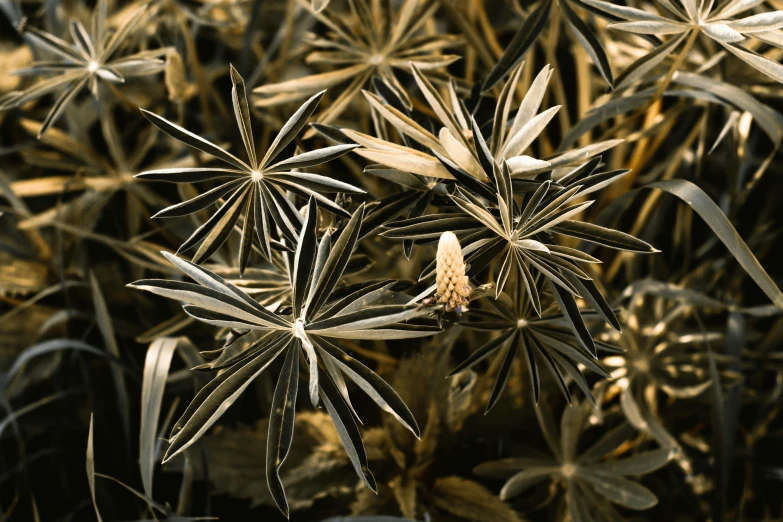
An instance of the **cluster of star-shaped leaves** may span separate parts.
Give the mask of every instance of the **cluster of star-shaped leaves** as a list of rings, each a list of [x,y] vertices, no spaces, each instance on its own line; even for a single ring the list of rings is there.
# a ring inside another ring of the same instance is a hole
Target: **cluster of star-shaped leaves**
[[[51,53],[58,59],[35,62],[28,68],[15,72],[20,75],[35,76],[55,73],[53,77],[37,82],[25,91],[14,92],[0,101],[0,111],[20,107],[29,102],[55,92],[62,91],[44,120],[39,132],[39,139],[57,121],[68,105],[86,85],[94,96],[99,94],[99,81],[120,84],[127,78],[149,75],[162,71],[166,65],[163,59],[168,49],[154,49],[121,56],[119,51],[142,18],[147,6],[139,7],[128,15],[125,22],[112,32],[107,27],[107,0],[99,0],[93,13],[89,32],[79,20],[73,19],[69,25],[72,44],[50,33],[31,27],[25,29],[25,36],[36,49]]]
[[[355,420],[344,377],[348,377],[383,409],[419,437],[419,429],[413,416],[395,391],[373,371],[351,357],[335,344],[341,339],[360,340],[408,339],[433,335],[441,330],[424,317],[432,313],[434,309],[408,303],[411,298],[389,291],[390,280],[337,289],[359,238],[365,206],[358,207],[334,240],[329,232],[317,238],[317,207],[315,198],[310,198],[294,253],[286,253],[291,289],[291,306],[277,307],[274,312],[262,306],[244,292],[209,270],[165,252],[165,257],[197,283],[166,280],[140,280],[130,286],[183,302],[185,312],[197,320],[234,331],[233,341],[251,334],[258,340],[237,350],[230,344],[201,369],[222,371],[199,392],[174,427],[165,459],[170,459],[194,443],[242,393],[256,377],[277,360],[283,360],[274,394],[269,426],[266,469],[271,494],[280,510],[287,515],[288,507],[279,473],[292,441],[300,363],[309,373],[309,397],[314,406],[323,403],[330,415],[357,472],[367,486],[376,491],[375,481],[367,466],[367,458]]]
[[[463,173],[482,182],[491,182],[503,162],[507,162],[511,177],[517,180],[530,179],[540,174],[579,165],[586,160],[619,144],[623,140],[609,140],[596,142],[584,147],[555,154],[543,159],[533,158],[525,153],[561,108],[555,106],[536,114],[543,101],[552,72],[548,66],[542,69],[517,108],[513,110],[515,95],[521,77],[522,65],[518,66],[503,87],[495,102],[494,116],[481,126],[451,84],[447,101],[415,65],[411,63],[411,72],[429,108],[436,117],[434,128],[437,132],[432,132],[401,109],[385,95],[364,94],[374,111],[406,137],[401,145],[380,137],[375,137],[347,128],[339,129],[350,139],[364,147],[356,153],[390,169],[445,180],[464,180]]]
[[[392,169],[454,180],[457,188],[450,194],[451,206],[447,211],[390,223],[384,235],[391,238],[420,241],[433,240],[446,231],[457,232],[473,275],[498,259],[497,296],[501,293],[508,275],[514,268],[525,281],[537,312],[540,308],[533,281],[533,272],[539,272],[572,295],[580,295],[578,280],[590,279],[579,263],[594,263],[598,260],[575,249],[557,246],[551,234],[568,235],[614,248],[635,252],[649,253],[656,251],[650,245],[629,235],[574,219],[593,202],[581,199],[621,178],[628,171],[599,172],[600,153],[615,145],[617,141],[601,142],[541,160],[524,154],[558,110],[556,106],[537,115],[551,73],[547,67],[539,73],[512,118],[513,95],[519,80],[521,68],[517,69],[504,86],[498,98],[491,125],[480,126],[452,91],[450,103],[446,103],[430,83],[418,74],[414,65],[412,70],[422,92],[442,125],[437,137],[392,106],[386,106],[376,97],[367,95],[372,107],[403,134],[427,148],[429,153],[384,141],[346,129],[342,133],[364,146],[357,153]],[[421,277],[427,278],[433,269],[429,266]],[[490,133],[486,138],[484,128]]]
[[[249,161],[242,160],[224,149],[153,113],[143,110],[144,115],[161,130],[184,143],[225,163],[228,167],[169,168],[141,173],[138,178],[178,183],[193,183],[214,180],[223,180],[221,184],[189,200],[161,210],[155,217],[180,217],[201,211],[216,203],[220,204],[219,209],[180,246],[180,253],[199,245],[192,259],[195,264],[208,259],[226,240],[236,225],[241,224],[241,246],[239,252],[240,273],[246,267],[257,236],[261,254],[269,260],[272,247],[281,245],[274,239],[278,235],[295,245],[302,226],[302,217],[285,192],[290,192],[305,199],[314,198],[320,207],[336,215],[348,217],[349,213],[322,193],[364,193],[362,189],[329,177],[300,170],[327,162],[355,149],[356,145],[337,145],[307,152],[279,161],[275,161],[303,128],[325,92],[321,91],[306,101],[283,126],[263,156],[256,152],[244,82],[235,68],[231,67],[232,99],[236,119]]]
[[[104,212],[109,206],[115,215],[119,210],[110,204],[115,194],[123,192],[126,198],[124,223],[130,238],[137,235],[150,207],[155,208],[170,205],[169,201],[155,192],[149,184],[138,182],[132,176],[142,170],[142,166],[158,168],[176,165],[184,167],[195,163],[193,158],[181,156],[168,150],[158,156],[151,154],[160,134],[157,128],[147,126],[136,134],[131,148],[124,143],[114,110],[106,110],[100,117],[102,143],[91,136],[84,121],[76,119],[70,123],[70,134],[55,127],[42,136],[36,146],[25,149],[22,154],[26,162],[39,168],[43,175],[35,178],[16,181],[10,187],[21,197],[36,197],[81,191],[79,196],[35,214],[26,219],[25,227],[41,227],[69,215],[79,217],[78,222],[90,227],[96,223],[89,217],[98,212]],[[20,126],[30,134],[37,135],[43,126],[40,122],[21,118]],[[135,127],[135,123],[123,122],[126,129]],[[79,211],[86,206],[90,208],[90,212]],[[107,103],[106,109],[113,108]]]
[[[539,316],[534,310],[531,296],[526,290],[522,278],[515,278],[512,291],[502,294],[496,299],[482,299],[480,307],[470,309],[470,313],[464,315],[460,323],[464,327],[480,331],[494,332],[496,336],[478,348],[468,357],[451,371],[450,375],[456,375],[469,369],[491,356],[503,357],[503,361],[495,379],[495,385],[487,403],[486,412],[493,407],[501,395],[508,379],[516,355],[524,355],[536,402],[539,400],[541,384],[540,368],[545,368],[555,380],[559,388],[569,403],[573,400],[568,383],[573,381],[589,400],[593,401],[590,385],[582,372],[585,368],[607,379],[611,375],[596,360],[598,351],[615,354],[620,352],[610,344],[594,341],[582,321],[578,325],[578,335],[573,332],[571,317],[558,309],[556,291],[551,284],[546,284],[551,291],[540,294],[547,304]],[[618,323],[611,309],[607,307],[601,311],[617,328]],[[581,320],[597,318],[596,314],[575,310]],[[581,289],[589,295],[587,286]],[[540,283],[542,278],[538,277],[536,283]],[[592,287],[592,281],[586,281]]]
[[[601,340],[621,348],[621,352],[609,355],[601,361],[610,373],[610,378],[598,384],[600,394],[605,388],[612,395],[619,395],[621,408],[628,421],[639,429],[647,431],[661,444],[677,445],[674,435],[669,432],[661,418],[662,410],[659,395],[667,397],[665,404],[671,405],[676,401],[693,400],[705,393],[718,380],[721,386],[730,388],[741,382],[741,376],[730,368],[739,362],[735,358],[723,353],[713,353],[710,347],[725,343],[725,332],[711,328],[705,329],[690,317],[699,314],[699,308],[709,306],[719,310],[726,305],[694,290],[675,285],[647,279],[635,282],[623,291],[622,298],[628,298],[624,307],[622,331],[607,331],[598,336]]]
[[[450,196],[455,206],[444,212],[389,223],[383,236],[399,239],[432,240],[445,231],[453,231],[460,237],[466,262],[470,265],[470,275],[474,276],[486,268],[496,269],[496,296],[500,295],[511,272],[523,281],[536,313],[542,313],[535,277],[540,274],[552,283],[560,307],[567,315],[576,333],[587,342],[583,323],[575,298],[582,297],[611,324],[618,325],[609,306],[590,277],[580,264],[599,263],[598,259],[577,249],[558,245],[555,241],[555,235],[571,236],[606,247],[641,253],[656,252],[649,244],[627,234],[590,223],[572,219],[593,202],[574,202],[617,179],[624,171],[593,173],[601,161],[598,156],[557,180],[524,180],[516,188],[505,163],[496,171],[490,183],[484,183],[462,172],[458,174],[464,181]],[[430,279],[434,270],[434,263],[424,269],[420,279]],[[522,205],[518,203],[515,192],[522,193]]]
[[[404,0],[398,5],[390,2],[384,4],[362,0],[354,0],[341,9],[336,5],[327,10],[316,11],[304,6],[327,30],[323,36],[308,34],[304,43],[310,50],[305,59],[309,65],[325,67],[325,71],[300,78],[262,85],[253,90],[256,106],[267,107],[300,99],[320,89],[339,89],[339,95],[328,108],[316,117],[318,122],[327,123],[335,120],[346,110],[373,76],[382,78],[410,108],[411,103],[403,86],[398,79],[399,70],[406,71],[411,63],[417,64],[428,76],[438,77],[447,66],[459,59],[458,55],[443,53],[461,42],[453,35],[430,33],[423,30],[438,9],[438,3],[431,0]]]
[[[601,15],[615,22],[608,26],[613,29],[625,31],[635,34],[653,36],[670,36],[666,41],[631,65],[623,74],[619,81],[620,85],[628,84],[646,74],[668,57],[689,37],[694,40],[699,34],[704,34],[750,66],[779,82],[783,82],[783,66],[740,44],[750,37],[778,48],[783,47],[783,11],[765,12],[739,18],[735,18],[762,3],[757,1],[733,0],[717,4],[714,0],[656,0],[662,6],[661,15],[633,7],[625,6],[599,0],[581,0]]]
[[[508,500],[545,481],[549,481],[563,490],[570,519],[575,522],[587,522],[598,520],[617,522],[625,520],[612,505],[617,505],[634,510],[646,510],[657,504],[658,499],[650,490],[632,479],[654,471],[666,465],[676,452],[671,447],[639,452],[623,458],[614,458],[615,451],[633,436],[633,429],[626,423],[608,431],[590,447],[580,452],[579,443],[590,425],[589,420],[591,408],[588,402],[565,407],[558,430],[547,404],[543,403],[535,409],[550,454],[535,452],[527,456],[498,460],[479,465],[474,471],[482,476],[507,480],[500,493],[501,499]]]
[[[619,321],[582,265],[601,262],[580,250],[556,244],[555,235],[569,236],[611,248],[640,253],[656,252],[649,244],[624,233],[574,219],[593,202],[582,199],[627,174],[625,170],[600,172],[601,153],[616,142],[602,142],[540,160],[524,154],[557,111],[556,107],[536,115],[552,72],[546,67],[535,80],[514,115],[511,109],[521,69],[517,69],[502,89],[495,106],[494,119],[481,127],[451,85],[448,104],[437,91],[412,65],[412,73],[437,120],[424,123],[441,128],[437,136],[413,118],[391,91],[376,83],[379,95],[364,93],[375,111],[400,133],[402,145],[343,128],[341,134],[364,146],[355,152],[381,164],[368,167],[371,172],[407,187],[414,201],[423,190],[410,182],[411,178],[424,186],[434,178],[447,194],[437,213],[415,215],[387,223],[382,236],[403,240],[406,254],[411,243],[436,241],[444,231],[454,232],[459,236],[471,277],[488,267],[495,272],[496,298],[500,297],[510,276],[524,289],[516,294],[517,304],[526,313],[493,323],[502,331],[504,320],[509,319],[509,329],[457,368],[462,371],[511,340],[504,365],[489,403],[490,408],[502,391],[517,344],[523,343],[537,394],[539,389],[537,357],[533,353],[539,353],[568,396],[564,375],[572,374],[584,391],[590,389],[575,362],[607,375],[596,362],[596,346],[588,330],[576,299],[581,297],[607,322],[619,331]],[[533,325],[532,312],[543,321],[539,277],[551,283],[551,293],[563,314],[555,321],[571,329],[566,337],[577,348],[557,344],[564,350],[551,349],[538,338],[527,335],[530,329],[519,328],[519,319]],[[431,280],[435,271],[434,261],[421,272],[420,280]],[[336,129],[321,128],[324,134],[336,135]]]
[[[557,111],[556,107],[537,114],[551,73],[547,67],[540,72],[512,118],[513,94],[519,81],[521,67],[517,69],[500,92],[491,125],[479,126],[451,87],[448,104],[412,64],[413,76],[441,126],[437,137],[403,111],[390,95],[379,96],[365,93],[374,110],[403,135],[403,145],[343,128],[341,133],[364,147],[356,153],[380,164],[368,168],[404,185],[413,176],[435,178],[455,185],[443,212],[412,217],[387,224],[386,237],[418,242],[434,241],[445,231],[457,232],[473,275],[498,259],[497,296],[501,293],[508,276],[514,268],[525,280],[537,312],[540,308],[532,279],[534,271],[541,273],[572,295],[580,295],[578,279],[590,279],[578,263],[594,263],[598,260],[577,250],[556,245],[551,234],[569,235],[617,249],[647,253],[656,251],[650,245],[624,233],[575,220],[576,216],[590,205],[591,201],[575,202],[622,177],[627,171],[597,172],[600,161],[598,154],[615,145],[617,141],[601,142],[540,160],[524,154]],[[421,279],[432,276],[434,265],[426,268]]]

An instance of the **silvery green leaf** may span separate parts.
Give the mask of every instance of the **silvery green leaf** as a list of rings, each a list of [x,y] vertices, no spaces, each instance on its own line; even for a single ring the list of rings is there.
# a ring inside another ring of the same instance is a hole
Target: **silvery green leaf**
[[[538,467],[534,466],[523,470],[512,476],[503,486],[499,494],[501,499],[506,501],[517,496],[548,478],[555,470],[555,467]]]
[[[315,110],[326,91],[324,90],[317,93],[304,102],[286,123],[276,136],[263,158],[259,164],[259,168],[266,168],[295,137],[306,124],[308,119]]]
[[[318,280],[311,283],[315,285],[315,289],[309,296],[304,308],[305,314],[312,319],[319,312],[341,277],[349,261],[357,242],[364,213],[364,205],[361,205],[354,213],[349,221],[345,226],[336,241],[334,241],[328,257],[324,264],[322,271]]]
[[[690,29],[690,26],[682,23],[667,21],[650,20],[648,21],[641,21],[614,23],[610,24],[609,28],[633,33],[643,35],[667,35],[684,33]]]
[[[165,463],[197,441],[219,418],[236,400],[255,378],[262,373],[283,350],[279,348],[265,351],[246,364],[233,366],[222,373],[201,389],[173,428],[169,447],[164,458]]]
[[[257,163],[255,147],[249,109],[244,81],[236,69],[231,64],[230,69],[230,75],[232,83],[232,101],[235,118],[239,127],[241,136],[251,165],[254,169]]]
[[[500,59],[485,80],[481,91],[487,92],[517,65],[523,58],[547,26],[553,2],[548,0],[541,0],[535,10],[528,15],[511,40]]]
[[[778,82],[783,83],[783,65],[773,61],[747,49],[737,45],[725,44],[721,43],[723,47],[749,65]]]
[[[590,6],[620,18],[633,22],[651,21],[652,22],[667,22],[668,19],[644,10],[611,3],[600,0],[580,0],[584,3]]]
[[[701,30],[710,37],[722,42],[733,43],[744,40],[744,36],[737,30],[731,26],[723,23],[708,23],[701,26]]]
[[[730,18],[740,13],[744,12],[764,3],[764,0],[730,0],[716,12],[711,14],[713,19],[725,19]]]
[[[152,123],[162,131],[189,146],[213,156],[238,168],[246,172],[254,170],[244,162],[222,148],[175,124],[158,115],[143,109],[141,109],[142,114]]]
[[[521,155],[539,135],[559,111],[560,106],[554,106],[532,118],[522,125],[518,131],[509,139],[508,143],[502,152],[502,156],[510,160],[516,156]]]
[[[604,49],[595,35],[580,17],[572,10],[567,1],[562,1],[560,5],[564,16],[580,44],[589,55],[603,77],[611,87],[613,84],[613,77],[611,68],[608,58]]]
[[[350,409],[341,397],[339,392],[329,377],[325,376],[320,389],[320,396],[333,422],[344,447],[357,474],[368,488],[377,493],[377,485],[374,477],[369,469],[367,457],[361,436]]]
[[[596,492],[608,500],[614,503],[630,509],[641,510],[649,509],[658,503],[657,497],[645,487],[639,484],[623,478],[612,475],[595,472],[591,470],[582,473],[581,475]]]
[[[626,476],[635,476],[647,474],[657,470],[666,465],[674,457],[674,450],[670,448],[661,448],[659,449],[638,453],[626,458],[611,460],[597,464],[595,468],[609,473]]]
[[[289,509],[280,475],[280,470],[293,442],[294,429],[295,407],[298,388],[299,364],[299,342],[295,341],[286,349],[286,355],[274,393],[272,401],[272,410],[269,421],[266,456],[266,469],[267,481],[272,498],[280,511],[288,518],[289,514]]]
[[[307,297],[308,286],[310,285],[318,246],[316,237],[317,221],[317,206],[314,198],[310,198],[308,205],[299,240],[297,244],[293,261],[293,272],[291,276],[293,309],[293,317],[297,319],[301,317],[303,307]]]
[[[690,20],[694,22],[699,22],[700,20],[699,6],[697,0],[681,0],[682,3]]]
[[[359,147],[359,145],[353,144],[347,144],[343,145],[337,145],[307,152],[298,155],[282,161],[268,167],[267,172],[276,172],[287,171],[314,166],[333,160]],[[361,190],[348,186],[350,191],[359,191]]]
[[[315,342],[322,353],[326,354],[325,359],[329,359],[366,393],[382,409],[391,414],[417,437],[420,437],[420,430],[413,415],[398,394],[380,377],[374,372],[327,340],[319,339]]]
[[[771,31],[783,27],[783,11],[775,11],[758,14],[726,23],[729,27],[744,34],[748,33],[752,34],[758,32]]]
[[[643,55],[625,69],[621,75],[617,78],[617,89],[623,89],[631,85],[648,74],[651,71],[665,60],[679,45],[685,38],[688,34],[684,33],[679,36],[670,38],[665,42],[654,49],[650,52]],[[623,101],[621,97],[618,101]]]

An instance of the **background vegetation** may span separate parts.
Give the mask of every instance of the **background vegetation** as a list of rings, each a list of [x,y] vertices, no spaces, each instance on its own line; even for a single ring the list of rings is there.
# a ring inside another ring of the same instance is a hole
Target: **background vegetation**
[[[5,520],[272,520],[382,522],[407,520],[456,521],[781,520],[783,358],[780,278],[781,182],[783,13],[777,0],[272,0],[0,1],[0,519]]]

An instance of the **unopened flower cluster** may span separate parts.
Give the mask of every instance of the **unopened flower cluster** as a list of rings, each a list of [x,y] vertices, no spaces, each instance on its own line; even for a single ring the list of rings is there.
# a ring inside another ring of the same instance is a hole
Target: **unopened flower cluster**
[[[436,301],[444,305],[447,311],[456,310],[458,314],[466,311],[471,289],[468,278],[465,273],[466,269],[460,244],[456,235],[452,232],[444,232],[440,238],[437,252],[436,265]]]

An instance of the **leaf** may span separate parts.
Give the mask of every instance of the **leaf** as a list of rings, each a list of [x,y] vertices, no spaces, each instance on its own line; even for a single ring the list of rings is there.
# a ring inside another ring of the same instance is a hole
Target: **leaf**
[[[330,0],[311,0],[310,4],[311,10],[315,13],[319,13],[328,7]]]
[[[604,319],[608,323],[617,331],[621,331],[621,325],[613,310],[601,293],[595,283],[592,279],[583,279],[566,274],[566,277],[579,291],[580,296],[588,302],[593,310],[599,313]]]
[[[708,36],[721,42],[730,43],[738,42],[744,40],[744,36],[738,31],[726,24],[720,23],[709,23],[701,27],[701,30]]]
[[[420,437],[420,430],[413,415],[394,389],[374,372],[358,361],[351,357],[334,345],[324,339],[317,339],[316,344],[320,351],[326,355],[325,359],[329,358],[377,404],[385,411],[392,414],[401,424],[407,428],[418,438]]]
[[[190,311],[194,313],[203,312],[199,315],[209,312],[235,321],[240,329],[273,329],[279,327],[278,319],[270,321],[269,316],[275,317],[267,311],[262,313],[241,301],[211,289],[194,284],[168,280],[141,280],[127,286],[153,293],[165,297],[182,301],[190,305]]]
[[[730,22],[727,25],[733,29],[742,33],[754,33],[774,30],[783,27],[783,11],[774,11],[772,12],[767,12],[754,15]]]
[[[120,352],[110,314],[104,297],[94,273],[90,271],[90,284],[97,323],[108,352],[116,359],[120,360]],[[126,444],[130,444],[130,402],[127,393],[127,387],[122,368],[112,367],[112,374],[119,412],[123,426],[123,432]]]
[[[0,380],[0,390],[5,389],[18,373],[30,360],[46,354],[68,349],[71,350],[81,351],[104,358],[127,371],[122,362],[109,353],[77,340],[71,339],[51,339],[30,346],[17,356]]]
[[[562,289],[556,285],[551,286],[555,291],[554,295],[560,308],[563,312],[569,326],[583,346],[588,349],[593,356],[596,357],[596,347],[591,335],[584,323],[581,312],[572,294]]]
[[[357,144],[341,144],[306,152],[282,161],[270,166],[265,170],[268,172],[277,172],[287,170],[311,167],[333,160],[359,147]],[[361,190],[348,185],[354,191],[361,192]]]
[[[249,109],[244,81],[238,71],[231,64],[230,69],[230,75],[232,83],[232,102],[235,116],[248,157],[251,166],[255,167],[257,163],[255,147]]]
[[[206,181],[228,177],[234,178],[245,175],[245,172],[233,169],[197,167],[195,168],[172,168],[147,171],[135,175],[134,177],[146,180],[176,183],[192,183]]]
[[[167,134],[191,147],[213,156],[246,172],[250,172],[254,170],[245,163],[220,147],[177,125],[155,114],[140,108],[143,115],[152,123],[161,130]]]
[[[139,434],[139,461],[144,492],[148,497],[152,497],[152,489],[156,450],[157,430],[163,395],[169,372],[171,360],[179,342],[176,338],[165,337],[154,340],[148,348],[143,371],[141,402],[141,420]]]
[[[86,84],[90,77],[84,77],[66,88],[66,89],[56,101],[50,110],[42,124],[41,128],[38,135],[39,140],[43,136],[60,117],[70,101],[73,100]]]
[[[419,175],[447,179],[452,179],[451,175],[436,158],[432,157],[393,151],[362,149],[355,150],[357,154],[372,161],[401,171]]]
[[[535,411],[544,439],[553,455],[560,461],[562,461],[562,454],[559,442],[559,435],[553,418],[551,409],[544,401],[536,405]]]
[[[671,460],[674,455],[674,450],[670,448],[660,448],[660,449],[639,453],[626,458],[614,460],[610,460],[606,462],[597,464],[595,468],[605,472],[620,475],[628,475],[637,476],[646,474],[657,470],[664,466]]]
[[[737,45],[726,44],[719,42],[726,49],[749,65],[778,82],[783,83],[783,65],[762,56],[752,51]]]
[[[310,295],[304,307],[304,312],[308,318],[314,317],[320,310],[341,277],[349,261],[358,240],[365,208],[362,204],[354,213],[349,221],[344,227],[337,240],[333,245],[320,276],[315,284],[315,289]]]
[[[691,21],[696,21],[700,20],[699,6],[696,0],[681,0],[682,4],[685,9],[687,14]]]
[[[294,431],[295,406],[298,387],[299,363],[299,342],[289,345],[275,389],[272,401],[272,411],[270,417],[267,442],[266,469],[268,485],[273,499],[279,510],[288,518],[289,514],[289,509],[280,475],[280,469],[290,449]]]
[[[573,11],[569,5],[568,0],[561,0],[559,4],[561,11],[577,39],[581,45],[589,55],[602,76],[611,87],[613,84],[613,77],[611,67],[605,52],[599,41],[594,34],[579,16]]]
[[[94,457],[93,440],[93,415],[91,412],[86,453],[86,471],[93,505],[98,522],[102,522],[102,518],[99,511],[96,501],[95,482]]]
[[[249,185],[245,185],[234,192],[226,201],[221,208],[184,243],[177,252],[186,251],[200,242],[198,249],[191,260],[197,264],[210,258],[227,240],[240,216],[245,210],[252,195]]]
[[[514,333],[514,329],[509,329],[477,349],[467,358],[453,369],[447,376],[452,376],[462,372],[472,367],[501,347],[505,342],[509,340]]]
[[[539,4],[531,14],[527,17],[514,36],[498,62],[486,78],[482,87],[484,94],[488,91],[521,61],[527,52],[538,38],[545,28],[549,19],[552,4],[552,0],[540,0]]]
[[[502,153],[503,156],[510,158],[520,156],[532,143],[545,128],[558,112],[561,106],[554,106],[535,116],[522,125],[515,135],[510,137],[508,143]],[[519,172],[523,170],[519,165],[519,159],[515,164],[515,172]],[[538,163],[533,164],[538,165]]]
[[[167,252],[162,252],[163,256],[180,270],[191,278],[198,282],[200,286],[175,281],[159,280],[143,280],[132,283],[127,286],[138,288],[200,306],[214,306],[217,312],[230,310],[226,306],[240,310],[240,318],[245,314],[249,314],[260,320],[262,324],[272,328],[276,326],[287,329],[291,326],[287,321],[269,311],[242,291],[216,274],[206,269]]]
[[[358,429],[352,415],[350,408],[346,405],[337,389],[329,377],[325,376],[321,381],[320,396],[333,422],[344,447],[357,474],[368,488],[377,493],[377,484],[368,467],[367,455]]]
[[[315,110],[326,91],[324,90],[317,93],[304,102],[294,114],[290,118],[276,136],[259,165],[261,169],[265,169],[295,137],[304,126],[309,118]]]
[[[27,34],[33,42],[41,44],[49,50],[56,53],[66,60],[73,61],[83,62],[84,60],[76,47],[61,39],[49,33],[40,30],[34,27],[26,27]]]
[[[327,177],[319,175],[299,172],[283,172],[279,173],[271,173],[266,176],[266,180],[270,182],[278,183],[282,182],[284,186],[280,188],[301,192],[308,193],[317,199],[319,203],[327,203],[327,209],[334,212],[333,208],[337,209],[339,213],[346,213],[345,217],[350,216],[340,207],[334,205],[331,201],[327,201],[314,191],[328,192],[364,193],[363,190],[346,183]]]
[[[365,97],[373,107],[377,111],[402,134],[411,138],[425,147],[441,154],[444,152],[442,147],[437,137],[428,131],[409,116],[393,105],[387,105],[383,104],[381,98],[363,90]],[[380,85],[386,85],[381,82]]]
[[[585,470],[580,474],[597,493],[614,503],[630,509],[641,510],[649,509],[658,503],[657,497],[644,486],[623,478],[606,474],[594,472],[593,470]]]
[[[656,47],[650,52],[645,54],[629,65],[617,79],[617,89],[624,89],[643,77],[666,59],[679,45],[688,35],[684,33],[679,36],[671,38],[662,44]]]
[[[665,21],[668,19],[644,10],[611,3],[600,0],[580,0],[585,4],[604,12],[619,18],[632,21]]]
[[[487,403],[485,410],[485,415],[494,407],[501,395],[507,383],[519,342],[520,330],[515,330],[513,338],[507,349],[502,365],[496,377],[495,383]]]
[[[313,269],[315,257],[318,245],[316,237],[317,215],[317,206],[314,198],[310,198],[305,219],[297,246],[294,258],[292,280],[293,314],[294,318],[299,318],[302,312],[302,308],[305,302],[308,287]]]
[[[606,247],[625,251],[641,253],[653,253],[660,252],[647,243],[628,234],[616,230],[603,227],[588,222],[578,221],[564,221],[549,229],[554,233],[579,238]]]
[[[531,467],[515,474],[506,482],[500,492],[500,498],[503,500],[508,500],[517,496],[532,487],[546,479],[556,471],[552,468],[548,467]]]
[[[247,180],[242,178],[235,179],[216,187],[193,198],[184,202],[170,206],[158,212],[152,218],[166,218],[186,216],[205,209],[211,205],[216,203],[229,193],[233,192],[238,193]]]
[[[452,113],[452,111],[429,80],[425,77],[412,62],[410,66],[413,76],[418,86],[431,108],[442,124],[461,145],[467,147],[467,143],[462,133],[459,125]]]
[[[438,238],[443,232],[454,231],[476,230],[482,227],[471,215],[463,216],[456,214],[430,214],[423,216],[386,224],[386,230],[380,234],[385,237],[395,239],[417,239]],[[490,231],[494,233],[495,229]]]
[[[687,180],[666,180],[649,184],[641,188],[659,189],[674,195],[682,200],[701,216],[710,228],[729,250],[740,265],[777,307],[783,309],[783,294],[772,279],[763,268],[755,256],[739,235],[723,212],[701,188]]]
[[[438,477],[433,486],[432,497],[435,505],[439,508],[460,518],[477,522],[521,522],[520,518],[512,508],[504,503],[483,486],[473,481],[456,476]]]
[[[279,342],[271,345],[267,350],[244,365],[237,364],[222,373],[201,389],[173,428],[169,446],[163,461],[165,463],[197,441],[219,418],[236,400],[255,378],[263,372],[280,353],[287,347],[291,337],[284,335],[279,337]]]
[[[348,312],[343,312],[323,320],[317,319],[307,325],[307,331],[320,336],[328,337],[342,332],[356,330],[366,330],[390,326],[427,314],[429,310],[420,308],[418,305],[404,304],[398,305],[366,306],[361,309]]]

